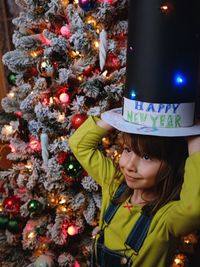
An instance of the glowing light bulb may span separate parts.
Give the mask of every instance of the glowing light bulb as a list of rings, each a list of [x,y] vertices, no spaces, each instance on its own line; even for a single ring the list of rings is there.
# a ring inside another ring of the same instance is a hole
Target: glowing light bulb
[[[12,92],[10,92],[9,94],[8,92],[8,97],[12,98],[16,95]]]
[[[132,99],[132,100],[136,98],[136,91],[134,90],[133,89],[130,93],[130,99]]]
[[[35,237],[35,233],[34,232],[30,232],[27,237],[29,238],[27,239],[33,239]]]
[[[174,9],[174,7],[172,3],[168,3],[164,4],[161,6],[160,7],[161,12],[165,14],[166,15],[168,15],[172,13]]]
[[[176,73],[174,77],[174,84],[179,87],[181,87],[185,85],[186,85],[186,78],[183,74],[179,73]]]
[[[166,5],[164,5],[159,8],[163,11],[166,11],[170,8]]]
[[[12,126],[8,125],[5,125],[4,128],[6,135],[8,135],[12,134],[13,131]]]
[[[78,230],[76,226],[69,226],[67,230],[67,233],[72,236],[78,234]]]
[[[94,41],[94,43],[93,43],[95,48],[97,48],[95,49],[99,48],[99,42],[98,41]]]

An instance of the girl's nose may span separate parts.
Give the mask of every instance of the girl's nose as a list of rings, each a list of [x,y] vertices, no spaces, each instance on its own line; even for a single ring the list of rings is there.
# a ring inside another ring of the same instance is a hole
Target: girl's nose
[[[127,162],[126,166],[127,170],[137,172],[137,169],[139,157],[133,152],[132,152],[128,161]]]

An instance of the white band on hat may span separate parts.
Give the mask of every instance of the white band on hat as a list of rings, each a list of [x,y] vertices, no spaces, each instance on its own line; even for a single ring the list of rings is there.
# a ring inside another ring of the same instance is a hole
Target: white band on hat
[[[155,128],[175,128],[188,127],[194,125],[194,115],[195,103],[149,103],[136,100],[132,100],[124,97],[123,117],[126,121],[137,124]]]

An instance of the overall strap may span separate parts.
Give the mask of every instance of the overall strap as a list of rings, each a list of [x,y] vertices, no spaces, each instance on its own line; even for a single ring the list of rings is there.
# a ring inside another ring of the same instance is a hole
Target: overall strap
[[[139,218],[133,227],[125,243],[126,244],[132,248],[135,252],[138,252],[142,245],[145,239],[151,222],[154,216],[150,216],[147,212],[142,211],[142,212]],[[117,211],[121,204],[117,204],[112,201],[110,203],[104,214],[103,219],[108,225]],[[114,199],[120,197],[120,196],[124,191],[127,186],[124,182],[118,188],[113,198]]]
[[[120,205],[120,204],[113,203],[113,201],[111,200],[109,205],[104,214],[103,219],[107,224],[109,224],[116,212]],[[114,197],[112,198],[114,199],[120,197],[120,196],[124,191],[126,187],[127,187],[125,183],[124,183],[120,184],[120,185],[115,193]]]
[[[129,246],[136,252],[138,252],[140,249],[145,239],[151,222],[153,218],[154,217],[144,213],[142,213],[134,226],[127,239],[125,243]]]

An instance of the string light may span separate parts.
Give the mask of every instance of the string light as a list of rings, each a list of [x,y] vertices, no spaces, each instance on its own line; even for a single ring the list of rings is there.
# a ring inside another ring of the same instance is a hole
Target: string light
[[[14,98],[15,95],[14,92],[10,92],[9,94],[8,92],[8,97],[13,98]]]
[[[99,41],[94,41],[94,43],[93,44],[96,49],[100,48],[99,47]]]
[[[30,174],[32,170],[32,168],[33,166],[31,162],[27,162],[27,165],[26,163],[25,167]]]
[[[30,52],[30,56],[33,58],[37,58],[39,56],[43,53],[43,50],[41,49],[37,49],[39,50],[35,50]]]
[[[59,200],[59,204],[61,204],[61,205],[66,203],[67,201],[65,196],[61,196]]]
[[[176,255],[174,260],[171,266],[172,267],[183,267],[187,266],[185,265],[187,262],[187,257],[183,254],[179,253],[181,254],[178,254]]]
[[[30,239],[34,239],[36,235],[35,232],[30,232],[29,234],[28,232],[27,238]]]
[[[159,8],[163,11],[167,11],[169,9],[167,5],[164,5]]]
[[[4,128],[4,133],[7,135],[9,135],[13,133],[13,131],[12,126],[8,125],[5,125]]]
[[[83,76],[81,75],[79,75],[78,78],[79,81],[82,81],[83,80]]]
[[[108,71],[106,69],[102,74],[102,76],[106,77],[107,78]]]
[[[196,235],[193,233],[192,233],[188,235],[183,237],[183,239],[182,237],[183,243],[188,244],[192,244],[193,245],[198,243],[198,239]]]
[[[61,114],[59,114],[57,121],[61,123],[65,121],[65,114],[63,113]]]
[[[67,212],[67,208],[66,207],[62,205],[58,205],[57,208],[57,212],[60,213],[66,213]]]
[[[0,212],[4,211],[3,210],[3,203],[1,201],[0,206]]]
[[[49,102],[50,105],[54,104],[53,103],[53,97],[50,97]]]
[[[72,225],[68,227],[67,232],[68,234],[72,236],[78,234],[78,228],[75,226]]]
[[[172,4],[170,3],[166,3],[161,6],[160,7],[161,12],[167,15],[171,13],[172,13],[172,12],[174,8]]]

